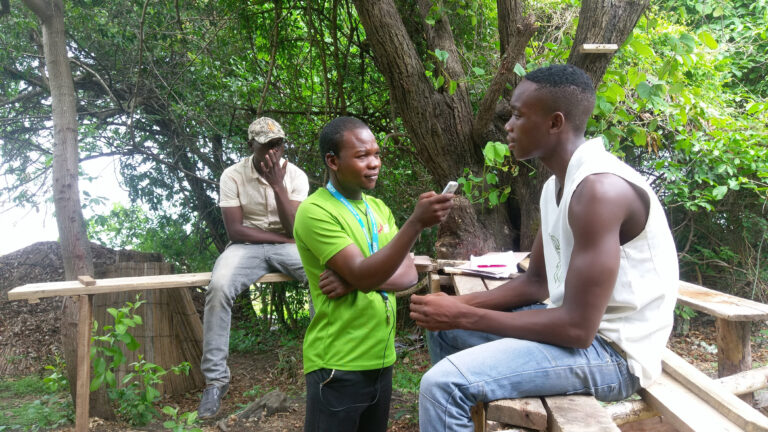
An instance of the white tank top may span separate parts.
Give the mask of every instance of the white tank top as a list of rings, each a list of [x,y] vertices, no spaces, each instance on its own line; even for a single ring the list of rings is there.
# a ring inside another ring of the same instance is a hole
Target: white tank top
[[[649,195],[650,207],[647,224],[638,236],[621,247],[617,280],[598,330],[598,334],[614,342],[625,351],[630,371],[638,377],[643,388],[649,385],[661,374],[661,355],[670,334],[673,323],[673,310],[676,302],[679,276],[676,248],[663,209],[654,192],[636,171],[605,150],[601,138],[595,138],[581,145],[574,153],[568,165],[560,206],[556,202],[557,182],[553,175],[545,184],[540,199],[543,245],[551,307],[562,306],[565,282],[573,249],[573,234],[568,222],[568,210],[574,190],[586,176],[599,173],[612,173],[640,187]]]

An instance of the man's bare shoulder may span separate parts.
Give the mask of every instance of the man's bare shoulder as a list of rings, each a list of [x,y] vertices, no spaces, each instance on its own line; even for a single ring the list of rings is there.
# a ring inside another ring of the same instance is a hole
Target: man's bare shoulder
[[[569,221],[574,229],[578,227],[589,227],[587,231],[621,231],[622,244],[626,241],[628,236],[633,237],[643,229],[648,213],[649,206],[647,194],[638,186],[618,175],[610,173],[591,174],[584,178],[574,191],[569,210]]]

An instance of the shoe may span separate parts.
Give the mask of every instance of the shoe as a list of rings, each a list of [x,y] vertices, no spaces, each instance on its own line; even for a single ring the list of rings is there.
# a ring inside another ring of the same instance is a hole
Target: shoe
[[[221,386],[211,385],[205,388],[198,409],[198,418],[203,419],[214,417],[218,414],[221,408],[221,400],[227,392],[229,387],[228,383]]]

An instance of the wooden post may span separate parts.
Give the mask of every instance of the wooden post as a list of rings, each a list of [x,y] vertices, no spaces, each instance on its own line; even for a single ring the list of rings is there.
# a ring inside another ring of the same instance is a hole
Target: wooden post
[[[470,408],[470,412],[471,418],[474,424],[474,432],[485,432],[486,424],[485,402],[479,402]]]
[[[430,292],[432,293],[436,293],[441,291],[440,284],[440,279],[439,275],[435,272],[431,272],[429,273],[430,281]]]
[[[76,424],[75,428],[76,432],[87,432],[89,424],[89,402],[90,370],[90,347],[92,307],[93,295],[79,295],[79,311],[77,341],[77,372],[76,395]]]
[[[716,341],[718,349],[718,377],[723,377],[733,375],[751,369],[751,351],[750,340],[751,322],[747,321],[732,321],[722,318],[717,318],[716,323]],[[749,393],[739,397],[751,405],[753,401],[753,394]]]

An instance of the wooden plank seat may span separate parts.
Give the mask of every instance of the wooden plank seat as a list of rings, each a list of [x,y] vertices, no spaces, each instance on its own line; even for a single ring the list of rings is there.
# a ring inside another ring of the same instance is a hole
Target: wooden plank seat
[[[720,380],[712,380],[669,350],[665,350],[662,376],[658,382],[640,392],[642,400],[622,402],[616,410],[602,408],[588,418],[589,424],[561,426],[553,415],[549,406],[562,407],[566,413],[583,411],[587,409],[572,402],[564,403],[551,397],[493,401],[485,406],[485,414],[482,425],[476,422],[476,430],[484,430],[490,424],[495,431],[513,425],[511,430],[584,430],[599,423],[592,420],[606,418],[599,411],[607,412],[607,417],[623,424],[623,419],[615,416],[622,410],[624,416],[639,420],[662,415],[666,430],[690,431],[703,430],[725,430],[768,431],[768,419],[750,405],[752,391],[768,387],[768,368],[751,372],[750,327],[752,321],[768,320],[768,305],[680,281],[677,303],[716,316],[718,356],[718,373]],[[491,289],[503,284],[506,280],[484,279],[453,273],[448,280],[440,279],[441,284],[451,283],[457,295]],[[542,412],[547,412],[546,428],[542,429]],[[459,266],[462,262],[450,261],[444,265]],[[522,262],[521,269],[526,270],[528,262]],[[732,381],[724,377],[734,374]],[[438,260],[438,269],[443,264]],[[740,395],[746,402],[735,395]]]
[[[78,281],[66,281],[30,284],[24,285],[13,289],[8,292],[8,300],[31,300],[48,297],[88,294],[97,294],[130,291],[205,286],[210,282],[211,272],[197,273],[131,277],[101,279],[88,281],[89,285],[85,285]],[[255,282],[260,283],[277,282],[295,280],[290,276],[280,273],[268,273]]]
[[[666,429],[687,432],[715,430],[720,431],[768,431],[768,418],[735,395],[743,385],[740,381],[748,380],[753,383],[745,388],[751,390],[765,387],[768,376],[768,368],[745,372],[739,379],[725,378],[716,381],[711,379],[671,351],[665,348],[662,376],[652,385],[640,391],[641,401],[628,401],[615,405],[632,406],[635,412],[618,417],[614,414],[619,410],[604,407],[591,396],[561,396],[499,400],[486,404],[485,424],[476,424],[476,430],[534,430],[561,431],[619,431],[617,424],[626,424],[625,418],[630,417],[634,422],[662,415]],[[646,430],[660,430],[659,426]]]

